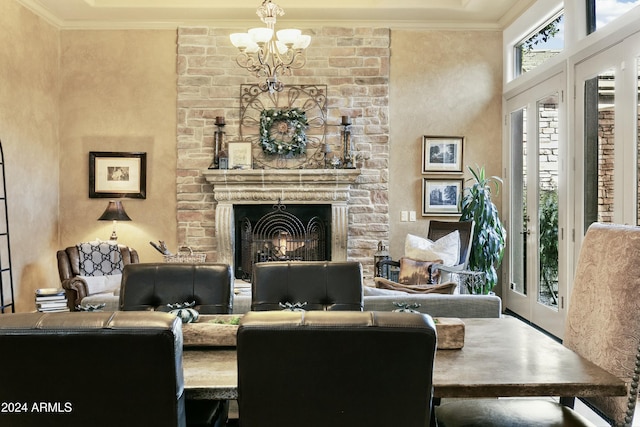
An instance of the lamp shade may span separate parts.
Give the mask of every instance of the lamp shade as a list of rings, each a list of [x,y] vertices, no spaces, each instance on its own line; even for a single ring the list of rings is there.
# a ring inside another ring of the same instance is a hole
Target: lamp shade
[[[100,220],[126,221],[131,221],[131,218],[127,214],[123,206],[121,201],[117,201],[111,200],[103,214],[97,219]]]

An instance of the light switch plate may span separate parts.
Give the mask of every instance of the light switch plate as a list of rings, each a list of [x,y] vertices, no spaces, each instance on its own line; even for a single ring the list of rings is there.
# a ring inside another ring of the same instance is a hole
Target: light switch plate
[[[408,221],[408,212],[406,211],[401,211],[401,221],[405,222]]]
[[[409,221],[414,222],[416,221],[416,211],[410,211],[409,214]]]

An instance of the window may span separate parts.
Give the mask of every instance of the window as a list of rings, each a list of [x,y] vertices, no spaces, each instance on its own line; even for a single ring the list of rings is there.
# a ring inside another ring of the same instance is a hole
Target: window
[[[587,9],[586,13],[587,21],[587,34],[591,34],[636,6],[640,4],[640,0],[587,0]]]
[[[518,76],[534,69],[563,50],[564,46],[564,14],[562,10],[561,12],[550,20],[546,22],[538,29],[523,40],[515,45],[515,75]]]

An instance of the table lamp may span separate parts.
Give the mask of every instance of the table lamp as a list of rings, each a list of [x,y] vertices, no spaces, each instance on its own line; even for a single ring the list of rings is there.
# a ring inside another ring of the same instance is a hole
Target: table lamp
[[[121,201],[110,200],[106,209],[102,215],[97,220],[113,220],[113,230],[111,235],[110,240],[117,241],[116,226],[117,221],[131,221],[131,218],[127,214],[123,206]]]

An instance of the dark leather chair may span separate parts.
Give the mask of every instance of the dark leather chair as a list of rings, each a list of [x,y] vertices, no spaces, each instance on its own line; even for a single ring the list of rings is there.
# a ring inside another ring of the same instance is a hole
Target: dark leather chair
[[[125,265],[120,293],[120,309],[125,311],[138,310],[147,310],[170,311],[168,304],[196,302],[194,308],[201,314],[231,314],[233,279],[231,267],[227,264],[209,263],[143,263]]]
[[[181,427],[186,426],[183,386],[182,357],[182,330],[178,318],[165,313],[80,312],[76,313],[29,313],[7,314],[0,316],[0,347],[3,351],[0,373],[0,401],[12,406],[10,412],[0,411],[0,425],[19,427],[54,425],[69,427],[136,427],[140,426]]]
[[[89,293],[86,282],[81,278],[76,276],[80,276],[80,257],[78,249],[75,245],[62,250],[57,251],[57,258],[59,274],[62,289],[64,287],[69,309],[74,311],[77,306],[81,305],[82,301]],[[135,249],[122,245],[118,245],[121,252],[124,265],[139,263],[139,256]]]
[[[433,320],[428,315],[390,312],[335,312],[312,311],[306,312],[273,311],[269,312],[248,312],[241,321],[237,338],[239,416],[242,427],[268,426],[289,427],[350,427],[359,426],[376,427],[380,426],[427,427],[430,422],[432,394],[432,375],[436,344],[436,334]]]
[[[252,302],[251,307],[252,311],[283,310],[282,305],[297,305],[306,310],[342,310],[363,311],[363,291],[362,266],[359,262],[295,261],[291,262],[271,262],[255,263],[252,278]]]

